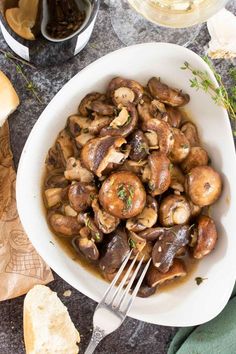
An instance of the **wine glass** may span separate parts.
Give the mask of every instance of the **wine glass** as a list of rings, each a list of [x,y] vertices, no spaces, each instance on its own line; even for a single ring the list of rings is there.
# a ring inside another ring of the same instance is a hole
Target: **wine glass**
[[[117,0],[108,1],[110,7],[111,21],[113,27],[120,40],[126,45],[137,44],[137,43],[157,41],[174,43],[179,45],[188,46],[195,38],[198,34],[201,28],[201,24],[226,5],[228,0]]]

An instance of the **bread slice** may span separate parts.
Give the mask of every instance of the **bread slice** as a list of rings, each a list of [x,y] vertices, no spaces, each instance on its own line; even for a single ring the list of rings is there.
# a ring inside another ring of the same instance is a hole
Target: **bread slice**
[[[26,354],[77,354],[79,350],[77,343],[80,343],[80,336],[71,320],[66,307],[62,303],[55,292],[51,291],[48,287],[41,285],[36,285],[27,294],[24,301],[24,338],[26,350]]]
[[[19,98],[15,90],[10,81],[2,71],[0,71],[0,127],[2,126],[9,115],[14,111],[15,111],[19,104],[20,103]]]

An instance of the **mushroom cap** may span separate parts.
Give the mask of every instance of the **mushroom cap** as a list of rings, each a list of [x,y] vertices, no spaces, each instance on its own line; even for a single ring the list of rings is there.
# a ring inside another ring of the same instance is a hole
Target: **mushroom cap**
[[[190,144],[188,140],[184,134],[180,130],[176,128],[172,128],[172,131],[174,139],[174,143],[170,152],[169,157],[171,161],[175,163],[179,163],[185,159],[188,155],[190,150]]]
[[[187,272],[186,271],[185,265],[183,261],[177,258],[175,258],[172,265],[166,273],[162,273],[153,265],[151,265],[147,273],[146,277],[147,285],[151,287],[155,287],[164,283],[164,282],[172,280],[178,277],[181,277],[186,276]]]
[[[99,192],[99,200],[101,204],[106,211],[112,215],[121,219],[127,219],[135,216],[141,213],[146,203],[146,193],[144,188],[140,180],[137,176],[132,173],[128,171],[122,171],[114,173],[105,180],[102,185]]]
[[[182,195],[170,195],[165,198],[162,201],[160,205],[159,212],[159,220],[162,226],[168,226],[179,225],[187,223],[189,219],[191,214],[191,210],[188,202],[186,198]]]
[[[149,187],[151,191],[152,196],[160,195],[161,194],[165,192],[169,187],[171,182],[170,165],[170,161],[166,155],[166,154],[160,151],[156,151],[151,153],[148,158],[148,162],[150,169],[151,177],[149,181]]]
[[[195,124],[191,122],[187,121],[181,126],[181,130],[184,134],[188,140],[190,144],[191,147],[199,146],[200,144],[200,140],[198,134],[197,128]]]
[[[208,166],[198,166],[192,169],[191,169],[189,173],[186,178],[185,185],[186,194],[187,193],[191,199],[193,203],[201,207],[213,204],[219,197],[221,193],[222,189],[222,181],[219,173],[215,171],[212,167]]]
[[[208,164],[208,160],[209,160],[207,152],[201,147],[192,147],[189,152],[189,153],[186,158],[182,161],[181,165],[181,169],[183,170],[185,174],[189,173],[192,168],[199,166],[204,166]]]
[[[68,236],[70,237],[78,234],[81,228],[81,226],[78,222],[76,217],[68,216],[63,215],[58,213],[53,213],[49,214],[48,219],[50,225],[54,231],[55,232],[63,236]]]
[[[214,248],[218,237],[216,227],[213,219],[208,216],[204,215],[200,215],[198,219],[197,226],[197,241],[193,251],[193,254],[194,258],[199,259],[203,258],[203,257],[211,252]]]

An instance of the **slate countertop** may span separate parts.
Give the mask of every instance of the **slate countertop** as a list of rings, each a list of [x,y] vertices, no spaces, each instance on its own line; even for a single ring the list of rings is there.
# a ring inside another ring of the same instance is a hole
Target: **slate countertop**
[[[85,66],[104,55],[123,46],[114,32],[111,26],[108,7],[102,2],[95,27],[90,41],[86,47],[78,56],[59,66],[48,68],[31,69],[25,67],[25,71],[30,80],[34,82],[44,101],[43,105],[38,104],[32,96],[30,92],[25,89],[25,84],[18,75],[12,63],[0,54],[0,67],[11,79],[21,99],[21,104],[17,112],[10,117],[11,141],[15,164],[17,166],[25,142],[33,126],[46,105],[66,82]],[[161,354],[167,353],[168,346],[177,329],[149,324],[128,318],[120,329],[106,338],[97,348],[97,353],[118,354],[148,354],[152,353]],[[58,293],[63,302],[68,308],[71,317],[81,334],[81,353],[83,353],[91,335],[93,314],[96,304],[91,300],[74,289],[55,274],[55,280],[50,284],[50,288]],[[20,354],[24,353],[22,317],[23,296],[18,298],[0,303],[0,312],[1,316],[0,327],[0,354]],[[201,55],[204,53],[209,37],[205,24],[196,40],[190,45],[190,49]],[[228,76],[228,70],[232,63],[222,60],[215,63],[218,70],[221,74],[227,85],[231,85]],[[8,50],[7,46],[0,33],[0,48]],[[70,289],[72,293],[70,297],[63,297],[64,291]]]

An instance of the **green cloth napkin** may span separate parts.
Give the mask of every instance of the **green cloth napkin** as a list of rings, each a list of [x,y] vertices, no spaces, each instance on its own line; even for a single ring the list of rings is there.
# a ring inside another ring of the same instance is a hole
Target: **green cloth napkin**
[[[230,300],[224,309],[217,317],[210,321],[197,327],[186,327],[179,330],[172,341],[167,354],[236,354],[236,283]]]

